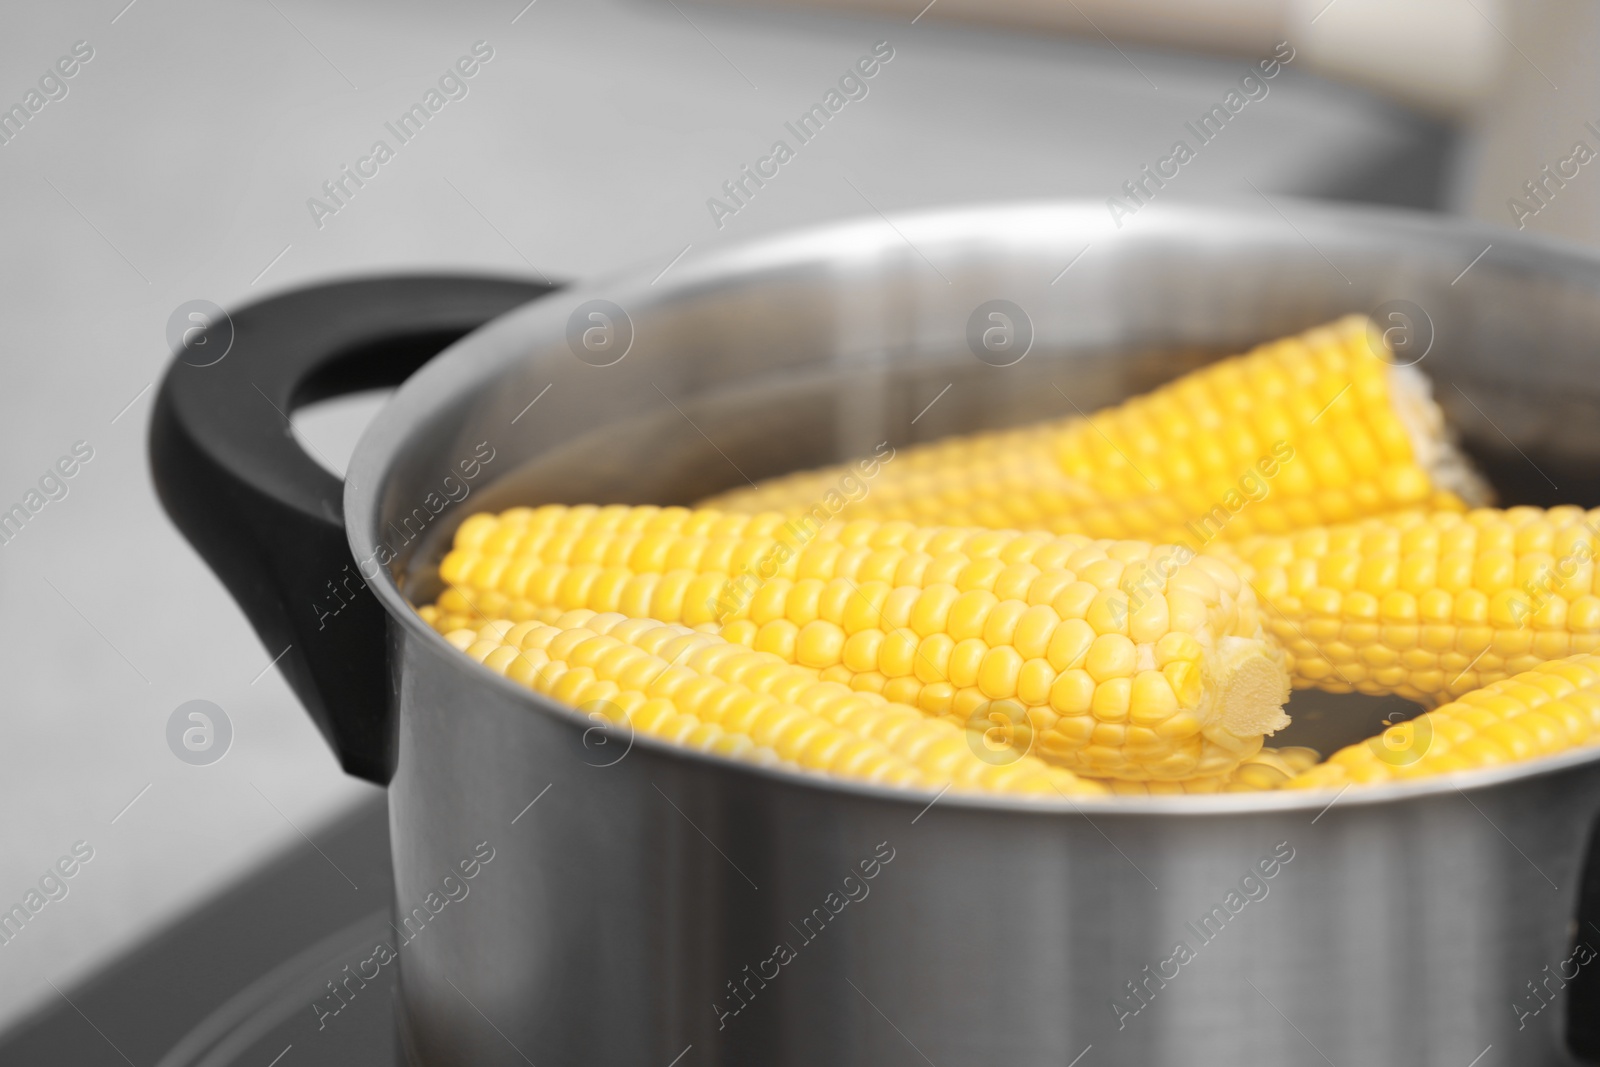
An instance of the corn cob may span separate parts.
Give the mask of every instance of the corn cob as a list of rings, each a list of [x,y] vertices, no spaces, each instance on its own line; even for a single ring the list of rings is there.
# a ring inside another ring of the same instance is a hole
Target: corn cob
[[[1412,506],[1454,508],[1487,502],[1487,490],[1452,444],[1426,378],[1412,368],[1394,366],[1373,351],[1386,343],[1365,316],[1353,316],[1220,362],[1108,410],[1016,430],[959,437],[902,450],[889,461],[799,473],[715,496],[701,505],[740,512],[780,511],[791,517],[810,514],[1047,531],[1191,545],[1343,521]]]
[[[428,617],[437,625],[459,625],[471,615],[549,621],[554,613],[582,608],[688,625],[816,671],[818,676],[981,729],[1014,724],[1046,759],[1090,777],[1175,780],[1226,774],[1260,749],[1262,736],[1288,724],[1280,708],[1289,691],[1278,653],[1262,633],[1254,595],[1227,564],[1205,556],[1176,566],[1172,548],[1067,536],[859,521],[812,528],[773,514],[749,516],[680,508],[553,506],[470,517],[460,528],[439,573],[450,586]],[[1136,598],[1118,587],[1136,578]]]
[[[1600,605],[1593,562],[1600,547],[1600,510],[1519,507],[1506,510],[1480,509],[1465,514],[1413,512],[1289,535],[1260,537],[1207,549],[1244,570],[1265,605],[1264,625],[1288,653],[1294,685],[1342,692],[1393,693],[1427,704],[1450,699],[1543,663],[1600,649]]]
[[[1489,685],[1387,729],[1377,738],[1341,749],[1327,761],[1297,775],[1285,788],[1303,789],[1389,782],[1521,762],[1592,743],[1600,734],[1600,656],[1584,654],[1546,663]]]
[[[1286,787],[1289,782],[1318,764],[1321,756],[1314,749],[1292,746],[1283,748],[1264,747],[1226,775],[1177,781],[1106,780],[1105,784],[1117,795],[1166,795],[1272,791]]]
[[[782,662],[779,658],[674,624],[573,610],[551,624],[503,620],[446,634],[447,640],[490,669],[547,696],[643,733],[703,751],[888,785],[1072,797],[1105,794],[1105,787],[1021,753],[994,761],[982,757],[981,743],[954,725],[872,694],[817,680],[812,673]]]

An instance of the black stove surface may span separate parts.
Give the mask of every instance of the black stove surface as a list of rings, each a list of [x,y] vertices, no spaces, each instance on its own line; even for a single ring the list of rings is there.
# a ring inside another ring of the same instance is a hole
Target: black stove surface
[[[0,1067],[70,1064],[76,1067],[323,1067],[393,1067],[397,1063],[392,966],[366,982],[349,976],[379,941],[391,940],[392,888],[386,804],[381,794],[311,842],[299,845],[0,1037]],[[338,1000],[330,1000],[330,983],[336,983]]]

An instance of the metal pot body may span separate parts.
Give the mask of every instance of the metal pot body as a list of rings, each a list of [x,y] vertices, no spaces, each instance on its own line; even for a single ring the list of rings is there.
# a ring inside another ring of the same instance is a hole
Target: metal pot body
[[[1574,1063],[1567,1028],[1588,983],[1581,897],[1600,784],[1590,753],[1444,782],[1342,793],[1027,804],[883,791],[716,761],[603,729],[482,670],[426,629],[410,609],[438,592],[435,567],[456,522],[478,509],[547,501],[680,503],[748,479],[966,430],[1095,409],[1228,351],[1344,314],[1401,299],[1438,395],[1510,501],[1586,500],[1598,471],[1592,345],[1600,333],[1600,265],[1584,253],[1420,217],[1288,206],[1290,214],[1152,209],[1114,232],[1094,205],[1018,205],[858,223],[724,253],[667,275],[556,294],[482,328],[411,378],[363,439],[346,484],[351,549],[389,613],[398,732],[391,800],[406,1046],[415,1064],[1042,1065],[1380,1064],[1451,1067]],[[407,526],[427,495],[470,455],[482,463],[468,498]],[[1009,362],[980,342],[998,307],[1024,354]],[[1324,746],[1364,735],[1354,713],[1324,719]]]
[[[475,666],[410,639],[403,650],[401,761],[390,791],[399,916],[412,940],[399,949],[406,1042],[417,1065],[656,1064],[892,1065],[1109,1063],[1134,1065],[1365,1064],[1451,1067],[1478,1064],[1565,1064],[1561,979],[1541,990],[1546,1009],[1529,992],[1570,957],[1581,857],[1600,788],[1590,766],[1483,788],[1400,801],[1194,816],[1090,810],[1038,814],[863,795],[687,760],[638,744],[616,764],[627,739],[584,745],[583,730],[482,685]],[[453,871],[468,893],[426,924],[407,920]],[[494,857],[468,882],[457,868],[487,843]]]

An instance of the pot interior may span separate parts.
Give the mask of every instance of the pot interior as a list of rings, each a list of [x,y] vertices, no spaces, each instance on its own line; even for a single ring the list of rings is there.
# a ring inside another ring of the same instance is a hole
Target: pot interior
[[[1110,231],[1100,206],[1036,204],[964,210],[858,223],[715,255],[656,284],[646,279],[552,295],[470,337],[402,389],[373,448],[390,447],[372,502],[376,526],[409,512],[456,456],[487,440],[497,456],[472,494],[401,551],[390,572],[410,603],[427,603],[439,593],[437,566],[459,521],[474,511],[554,502],[686,504],[743,482],[868,454],[881,441],[899,448],[952,434],[1092,412],[1228,354],[1354,312],[1399,309],[1412,332],[1407,341],[1466,450],[1493,485],[1500,504],[1600,504],[1600,388],[1592,369],[1600,324],[1600,265],[1586,253],[1420,214],[1285,206],[1290,218],[1264,211],[1151,210]],[[1408,701],[1302,691],[1290,703],[1294,724],[1271,741],[1331,750],[1377,733],[1385,717],[1417,711]],[[1025,357],[1003,368],[979,360],[968,340],[969,321],[980,304],[1000,298],[1021,307],[1034,337]],[[623,359],[602,367],[577,357],[571,329],[597,297],[624,309],[632,340]]]

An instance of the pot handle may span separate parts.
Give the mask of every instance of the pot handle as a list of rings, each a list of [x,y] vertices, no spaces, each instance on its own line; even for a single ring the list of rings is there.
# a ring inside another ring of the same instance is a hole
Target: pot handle
[[[154,485],[170,518],[227,587],[348,773],[384,785],[393,773],[394,759],[386,617],[378,601],[355,574],[344,526],[342,482],[309,457],[293,438],[288,417],[299,405],[346,393],[398,384],[444,348],[475,328],[557,286],[488,276],[436,275],[364,279],[314,286],[271,297],[206,326],[202,342],[177,353],[161,384],[149,432]],[[349,604],[334,614],[322,609],[336,583]]]
[[[1579,965],[1576,976],[1566,981],[1566,1043],[1570,1052],[1584,1063],[1600,1063],[1600,960],[1594,960],[1595,949],[1600,947],[1600,818],[1597,818],[1588,835],[1578,890],[1571,961]]]

